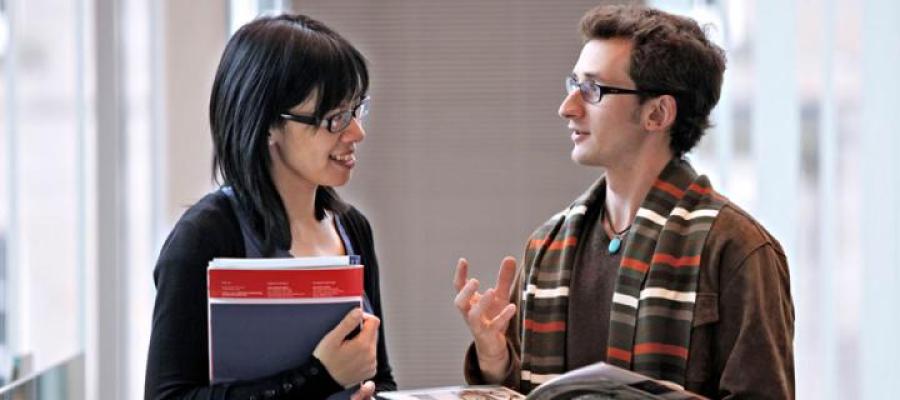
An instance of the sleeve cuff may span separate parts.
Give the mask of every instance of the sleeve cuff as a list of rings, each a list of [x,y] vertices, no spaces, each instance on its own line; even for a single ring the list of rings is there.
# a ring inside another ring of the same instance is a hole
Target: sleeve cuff
[[[303,387],[298,392],[309,398],[325,398],[344,389],[330,374],[320,360],[312,356],[308,362],[293,372],[283,384],[284,387],[293,386],[298,388]]]
[[[513,389],[518,390],[518,381],[517,365],[518,361],[509,342],[507,342],[507,349],[509,353],[509,363],[505,372],[502,382],[487,382],[483,375],[478,362],[477,353],[475,346],[473,342],[469,347],[466,353],[464,364],[464,374],[467,383],[472,385],[495,384],[499,384]]]

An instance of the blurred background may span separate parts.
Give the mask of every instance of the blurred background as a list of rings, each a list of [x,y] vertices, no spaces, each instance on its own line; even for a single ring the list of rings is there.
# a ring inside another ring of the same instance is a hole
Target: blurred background
[[[0,382],[36,399],[141,399],[154,294],[152,271],[162,241],[185,208],[213,189],[207,104],[215,67],[229,34],[261,13],[302,12],[322,20],[353,42],[371,61],[373,109],[355,178],[339,192],[370,216],[379,255],[389,354],[400,388],[462,384],[462,359],[470,337],[452,303],[451,278],[457,257],[469,257],[474,276],[491,283],[504,255],[521,256],[526,236],[549,216],[563,208],[603,172],[571,163],[568,133],[556,110],[564,95],[563,79],[573,66],[581,46],[577,23],[582,14],[602,1],[480,0],[229,0],[0,0]],[[895,365],[900,355],[900,188],[900,123],[895,102],[900,89],[900,2],[893,0],[646,1],[650,5],[698,19],[727,53],[728,64],[722,98],[714,112],[715,126],[688,157],[721,191],[755,216],[780,240],[788,255],[796,313],[795,356],[799,399],[892,398],[900,371]]]

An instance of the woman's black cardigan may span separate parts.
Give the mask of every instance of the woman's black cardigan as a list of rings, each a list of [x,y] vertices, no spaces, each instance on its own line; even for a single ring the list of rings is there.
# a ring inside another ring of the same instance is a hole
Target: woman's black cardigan
[[[145,384],[145,400],[177,399],[255,399],[324,398],[342,389],[314,357],[304,365],[266,378],[242,383],[209,385],[207,303],[207,264],[214,257],[245,257],[243,239],[237,217],[226,195],[220,190],[206,196],[185,212],[168,237],[162,249],[154,271],[157,294],[154,308]],[[379,284],[378,265],[375,254],[371,228],[366,218],[355,208],[351,207],[338,215],[364,266],[364,288],[375,315],[381,319],[377,348],[377,374],[373,380],[378,391],[397,390],[387,356]]]

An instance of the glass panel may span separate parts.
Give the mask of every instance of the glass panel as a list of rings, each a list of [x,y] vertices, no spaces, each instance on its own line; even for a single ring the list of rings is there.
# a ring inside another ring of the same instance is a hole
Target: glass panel
[[[8,212],[10,207],[9,201],[8,176],[11,157],[7,152],[8,146],[9,121],[7,95],[8,90],[6,65],[8,60],[9,22],[6,1],[0,0],[0,386],[7,382],[10,369],[10,362],[8,336],[9,323],[8,325],[9,283],[7,269]]]
[[[14,220],[10,252],[15,253],[15,263],[7,266],[13,298],[7,300],[15,317],[9,332],[14,339],[12,353],[31,356],[33,370],[39,370],[80,352],[80,263],[79,206],[79,119],[77,114],[79,102],[77,42],[80,38],[77,21],[80,15],[76,2],[61,2],[50,0],[7,1],[3,5],[12,6],[10,39],[14,44],[7,49],[15,54],[4,54],[4,77],[15,81],[15,90],[3,90],[16,95],[14,99],[6,98],[4,141],[9,147],[4,150],[10,155],[5,177],[14,177],[4,191],[2,210],[15,213],[2,220]]]
[[[872,353],[889,354],[879,340],[864,341],[859,332],[892,332],[890,325],[864,315],[862,292],[873,293],[880,304],[891,304],[880,291],[862,290],[865,276],[878,276],[878,282],[891,282],[882,274],[863,275],[861,252],[859,204],[880,204],[891,188],[886,172],[895,168],[879,167],[875,188],[880,199],[867,196],[857,176],[862,158],[880,163],[889,159],[861,150],[860,94],[878,91],[860,91],[860,46],[861,7],[849,0],[800,0],[788,3],[757,0],[745,2],[712,1],[695,3],[688,9],[660,1],[653,4],[671,11],[684,12],[702,22],[720,20],[728,62],[722,96],[714,114],[714,127],[704,138],[692,159],[699,170],[712,176],[715,184],[724,194],[759,218],[784,246],[790,266],[796,315],[795,332],[796,387],[799,398],[856,398],[865,381],[858,366],[865,343],[880,343]],[[880,49],[891,48],[880,37],[870,60],[876,65],[889,65]],[[879,222],[890,218],[874,205],[864,209],[875,210]],[[876,78],[876,88],[890,87],[884,79]],[[891,145],[879,139],[876,148],[892,149]],[[859,329],[861,319],[872,325]],[[716,32],[720,25],[715,22],[710,32]],[[795,7],[816,12],[796,12]],[[721,17],[709,19],[710,11]],[[892,132],[878,125],[881,132]],[[870,223],[865,230],[874,231]]]
[[[154,100],[159,91],[158,72],[161,64],[154,55],[154,44],[163,38],[152,36],[159,33],[159,5],[141,0],[121,0],[122,6],[123,75],[125,110],[124,135],[127,176],[125,180],[127,242],[123,244],[127,255],[127,288],[129,307],[124,324],[127,336],[126,359],[128,372],[125,390],[127,398],[142,399],[144,390],[144,377],[154,295],[152,276],[153,263],[158,253],[157,237],[154,233],[154,225],[157,215],[159,157],[158,159],[159,121],[158,108]]]
[[[84,358],[81,354],[77,356],[38,374],[34,377],[15,382],[8,387],[0,388],[0,400],[80,400],[84,398],[83,384],[84,380]]]
[[[250,21],[260,15],[278,13],[288,10],[289,2],[284,0],[231,0],[229,7],[229,19],[228,24],[230,33],[234,32],[244,24]]]

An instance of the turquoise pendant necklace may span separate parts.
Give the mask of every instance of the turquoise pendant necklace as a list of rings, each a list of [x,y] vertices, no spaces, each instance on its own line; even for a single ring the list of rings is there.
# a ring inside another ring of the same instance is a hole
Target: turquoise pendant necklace
[[[610,255],[614,255],[617,254],[621,247],[621,241],[622,243],[621,237],[617,235],[612,238],[608,246],[608,251]]]
[[[619,232],[615,231],[615,230],[612,224],[611,218],[603,218],[607,216],[604,208],[604,212],[601,217],[606,223],[613,235],[608,246],[608,253],[611,255],[615,255],[621,250],[623,238],[626,233],[630,230],[631,224]]]

